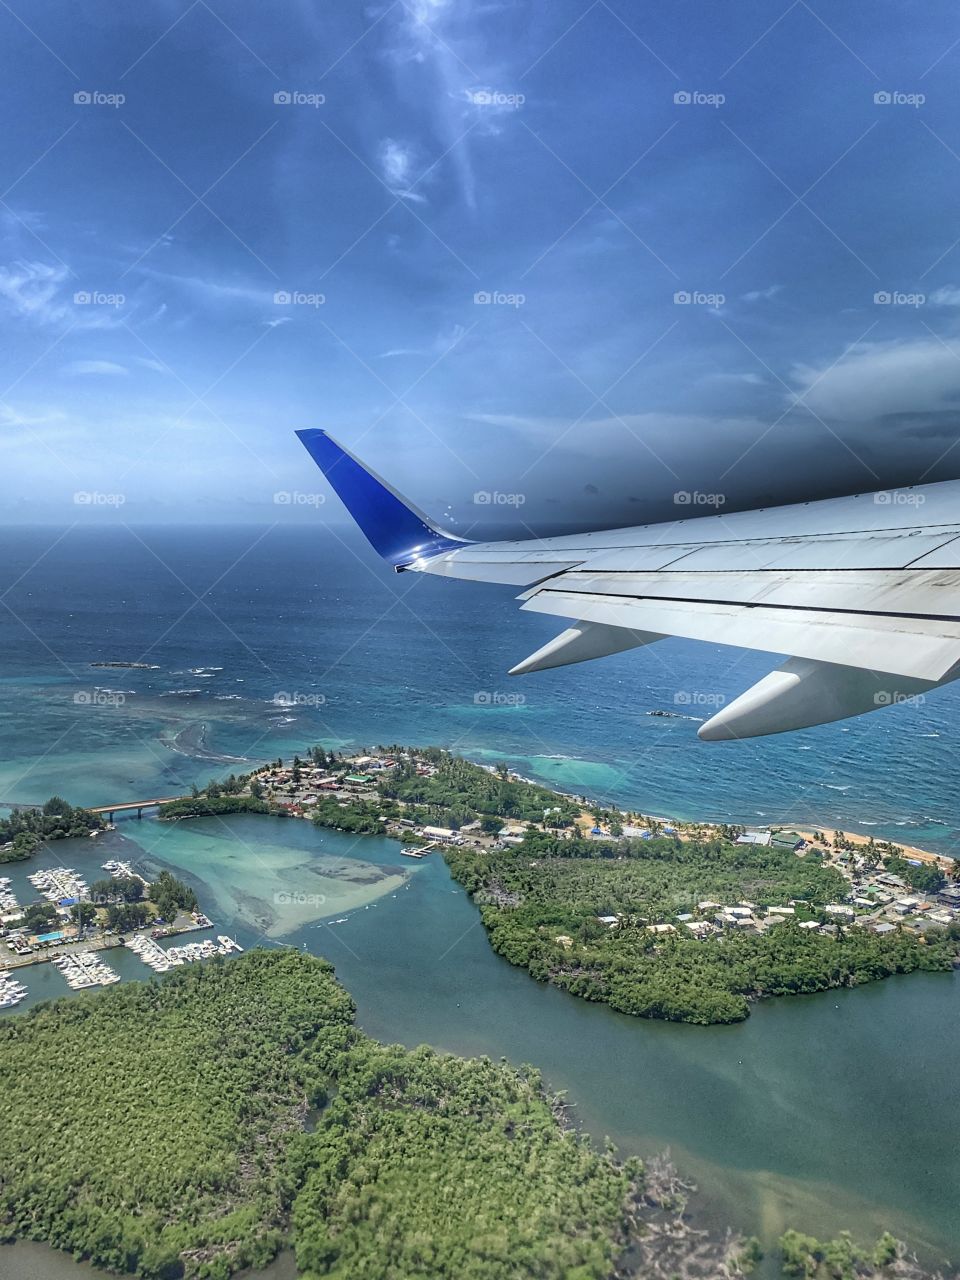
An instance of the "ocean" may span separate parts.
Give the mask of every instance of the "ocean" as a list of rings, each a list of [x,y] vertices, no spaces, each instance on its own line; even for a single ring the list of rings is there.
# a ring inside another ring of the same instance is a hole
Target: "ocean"
[[[56,790],[81,803],[106,803],[137,790],[171,793],[235,766],[294,753],[319,740],[328,746],[417,741],[446,745],[481,761],[503,761],[559,787],[661,815],[747,822],[806,822],[897,839],[951,853],[959,835],[954,793],[960,684],[934,692],[922,705],[908,704],[818,729],[738,743],[700,743],[696,725],[779,663],[775,656],[675,640],[573,668],[509,679],[506,670],[562,629],[563,622],[520,612],[512,588],[393,573],[353,534],[329,528],[197,528],[5,530],[0,663],[0,801],[40,801]],[[95,667],[105,661],[144,662],[150,671]]]

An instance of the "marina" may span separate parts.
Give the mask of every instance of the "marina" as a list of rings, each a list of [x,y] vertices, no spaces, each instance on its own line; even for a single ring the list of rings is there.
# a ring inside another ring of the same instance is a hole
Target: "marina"
[[[53,957],[51,963],[58,968],[65,981],[74,990],[81,990],[99,986],[111,985],[120,981],[120,975],[90,951],[82,951]]]
[[[163,948],[155,939],[138,935],[127,944],[128,948],[155,972],[162,973],[182,964],[229,954],[233,952],[239,953],[244,950],[237,942],[224,935],[219,935],[216,943],[211,939]]]
[[[28,993],[25,985],[15,980],[10,974],[0,973],[0,1009],[12,1008],[21,1003],[26,997]]]
[[[39,871],[28,876],[30,883],[49,901],[58,906],[70,906],[89,898],[89,888],[84,878],[71,868],[61,867],[52,869]]]

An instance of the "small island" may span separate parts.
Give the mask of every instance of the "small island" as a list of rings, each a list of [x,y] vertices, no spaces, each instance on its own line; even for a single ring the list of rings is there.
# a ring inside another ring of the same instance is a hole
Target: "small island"
[[[559,793],[498,767],[480,766],[439,749],[393,746],[344,757],[318,746],[287,764],[280,760],[160,807],[162,821],[236,812],[284,814],[343,831],[393,835],[415,859],[439,850],[457,881],[473,896],[494,950],[538,979],[632,1015],[703,1024],[742,1021],[754,1000],[852,986],[908,971],[948,971],[960,962],[960,864],[888,842],[831,833],[682,822],[592,805],[584,798]]]

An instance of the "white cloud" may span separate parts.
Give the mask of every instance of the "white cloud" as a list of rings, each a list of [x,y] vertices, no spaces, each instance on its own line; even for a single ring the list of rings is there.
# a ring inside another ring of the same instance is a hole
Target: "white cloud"
[[[379,159],[383,179],[393,194],[405,199],[421,203],[427,202],[424,196],[409,189],[409,185],[413,176],[414,153],[411,147],[388,137],[380,144]]]
[[[960,288],[953,286],[945,286],[936,290],[930,297],[930,301],[935,304],[945,306],[960,306]]]
[[[894,414],[935,412],[960,407],[960,343],[932,338],[864,344],[851,349],[838,363],[821,367],[795,365],[792,376],[799,388],[805,404],[822,417],[854,421],[862,421]]]
[[[137,267],[138,273],[154,280],[179,286],[204,301],[227,302],[233,303],[240,301],[258,305],[273,305],[273,289],[262,289],[242,281],[225,281],[210,277],[188,276],[159,271],[146,267]]]
[[[7,267],[0,267],[0,297],[10,310],[20,317],[42,323],[60,322],[67,317],[67,305],[58,295],[69,274],[66,267],[37,262],[18,261]]]
[[[61,372],[71,376],[105,375],[110,376],[126,376],[129,372],[126,367],[110,361],[100,360],[74,360],[63,366]]]
[[[769,301],[782,290],[782,286],[778,284],[773,284],[764,289],[752,290],[747,292],[741,296],[741,300],[746,302]]]
[[[709,375],[708,381],[722,381],[753,386],[758,386],[765,385],[766,381],[761,375],[753,372],[748,372],[744,373],[720,373]]]
[[[19,260],[7,266],[0,266],[0,307],[17,318],[43,326],[107,329],[118,327],[122,322],[120,307],[80,305],[75,296],[84,292],[76,288],[76,279],[65,265]]]
[[[467,330],[463,325],[455,324],[450,329],[441,331],[428,346],[420,348],[392,348],[380,353],[378,358],[384,359],[404,356],[437,357],[444,356],[460,343],[466,334]]]

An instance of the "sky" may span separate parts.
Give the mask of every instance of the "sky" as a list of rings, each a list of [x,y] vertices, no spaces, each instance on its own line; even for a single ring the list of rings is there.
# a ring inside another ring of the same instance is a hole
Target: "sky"
[[[459,533],[610,526],[673,518],[684,493],[709,512],[960,476],[960,111],[960,18],[955,5],[751,0],[643,5],[622,0],[410,0],[364,5],[353,0],[142,0],[136,5],[3,0],[0,20],[5,59],[0,147],[0,521],[339,521],[344,513],[292,433],[323,426]]]

